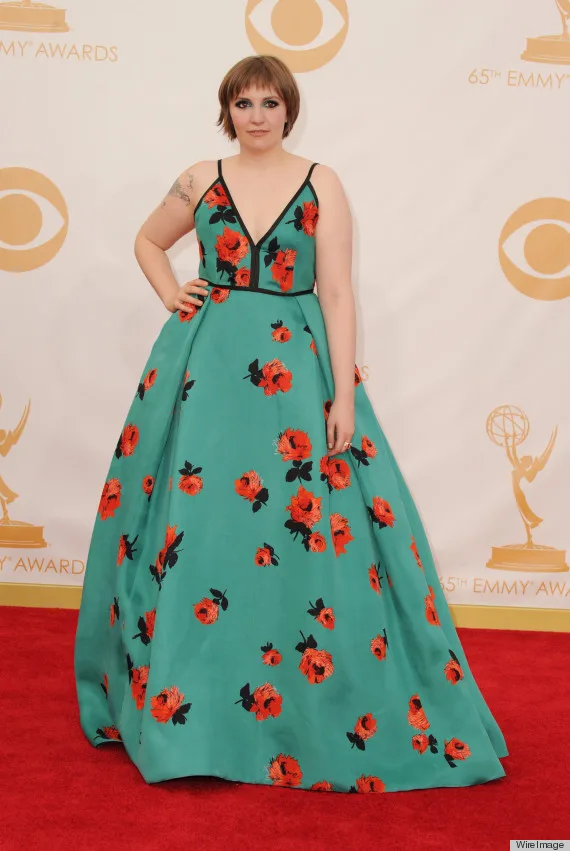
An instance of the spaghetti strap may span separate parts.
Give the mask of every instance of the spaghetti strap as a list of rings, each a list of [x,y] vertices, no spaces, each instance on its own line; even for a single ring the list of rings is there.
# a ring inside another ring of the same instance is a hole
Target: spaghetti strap
[[[221,180],[222,176],[222,172],[221,159],[219,159],[217,160],[218,172],[218,176]]]
[[[311,166],[310,168],[306,179],[309,181],[311,177],[313,171],[315,167],[315,166],[319,164],[318,162],[314,162]]]

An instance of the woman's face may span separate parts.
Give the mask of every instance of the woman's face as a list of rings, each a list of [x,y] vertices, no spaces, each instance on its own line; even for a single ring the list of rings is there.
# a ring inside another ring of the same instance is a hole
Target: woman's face
[[[272,89],[251,86],[243,91],[230,104],[230,116],[233,122],[238,141],[243,145],[257,148],[261,147],[265,148],[281,142],[285,123],[287,119],[285,101]]]

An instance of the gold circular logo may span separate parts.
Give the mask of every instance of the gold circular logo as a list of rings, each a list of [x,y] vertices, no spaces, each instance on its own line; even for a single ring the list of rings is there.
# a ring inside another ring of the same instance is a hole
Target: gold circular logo
[[[348,29],[348,10],[346,0],[280,0],[248,0],[245,13],[246,33],[254,49],[261,54],[271,54],[283,60],[293,72],[311,71],[324,65],[336,56],[345,40]],[[322,43],[312,44],[320,38],[327,40]]]
[[[0,169],[0,237],[0,241],[12,248],[0,247],[0,270],[18,272],[29,271],[44,265],[54,258],[63,244],[67,235],[69,219],[67,206],[61,192],[45,175],[30,169],[18,167]],[[37,238],[42,228],[43,216],[41,209],[35,200],[23,192],[32,192],[51,203],[63,218],[63,224],[57,233],[44,243],[28,248],[24,247]]]
[[[559,275],[570,266],[570,232],[559,223],[570,224],[570,201],[560,198],[539,198],[524,204],[513,213],[504,225],[499,238],[499,259],[502,270],[511,284],[522,293],[532,298],[540,300],[558,300],[570,296],[570,274]],[[506,241],[520,228],[531,224],[536,226],[526,234],[523,252],[527,265],[532,271],[526,271],[520,268],[508,257],[504,247]],[[541,277],[548,275],[559,277]]]

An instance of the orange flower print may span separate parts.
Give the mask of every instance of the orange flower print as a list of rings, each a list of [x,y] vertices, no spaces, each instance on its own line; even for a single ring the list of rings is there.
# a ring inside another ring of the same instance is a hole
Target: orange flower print
[[[237,231],[232,230],[228,227],[224,226],[223,233],[218,235],[215,246],[216,253],[220,261],[227,263],[236,268],[245,257],[249,250],[249,246],[247,238],[242,234]]]
[[[298,205],[295,209],[295,219],[296,217],[295,227],[298,229],[302,228],[305,234],[309,236],[315,236],[317,221],[318,223],[319,213],[318,208],[315,203],[311,201],[312,202],[303,202],[303,210]]]
[[[274,329],[271,335],[273,340],[276,342],[284,343],[289,341],[291,339],[292,335],[291,331],[283,324],[282,320],[279,320],[274,323],[271,323],[271,327]]]
[[[173,725],[184,725],[186,722],[186,715],[192,704],[190,703],[183,704],[184,698],[184,694],[175,686],[163,689],[158,695],[151,697],[150,704],[151,710],[151,714],[157,722],[165,724],[172,720]]]
[[[418,567],[422,570],[424,569],[421,559],[419,555],[416,543],[414,538],[412,535],[412,542],[410,546],[417,563]]]
[[[386,629],[383,629],[383,634],[375,636],[371,641],[370,645],[371,651],[379,661],[383,661],[386,657],[388,647],[388,643]]]
[[[309,529],[321,520],[321,507],[322,497],[317,497],[311,492],[305,489],[303,485],[300,485],[296,495],[292,496],[290,504],[286,506],[286,510],[290,511],[292,521],[301,524]]]
[[[407,719],[409,724],[416,729],[425,730],[430,726],[422,706],[419,696],[416,694],[411,697],[409,701],[409,709],[407,715]]]
[[[243,267],[236,270],[235,275],[235,282],[236,286],[243,287],[248,287],[250,283],[250,269]]]
[[[357,365],[355,363],[354,370],[354,384],[355,386],[359,385],[362,381],[362,379],[361,374]]]
[[[386,791],[384,782],[375,776],[369,776],[361,775],[356,781],[356,787],[351,787],[350,791],[355,791],[359,793],[381,793]]]
[[[357,719],[353,732],[349,731],[346,734],[348,739],[351,743],[351,747],[356,746],[360,750],[365,750],[365,741],[374,736],[377,730],[377,723],[375,718],[369,712]]]
[[[178,562],[178,548],[184,536],[184,532],[176,533],[177,526],[167,526],[165,537],[165,542],[157,557],[155,564],[150,565],[149,569],[152,576],[157,582],[160,590],[165,577],[167,568],[172,567]]]
[[[274,359],[266,363],[260,369],[258,359],[255,359],[248,367],[249,372],[243,379],[249,378],[252,384],[263,388],[265,396],[271,396],[275,395],[279,392],[290,392],[292,385],[292,374],[279,359]]]
[[[338,513],[331,513],[330,518],[331,530],[336,557],[346,553],[345,546],[354,539],[350,531],[350,527],[347,519]]]
[[[188,303],[188,307],[184,310],[178,309],[178,317],[181,322],[190,322],[197,313],[199,308],[195,304]]]
[[[290,504],[286,506],[286,510],[290,512],[290,518],[284,524],[295,538],[299,535],[307,552],[323,552],[326,548],[326,542],[323,536],[318,532],[313,532],[312,527],[321,520],[321,506],[322,497],[318,497],[300,485],[296,495],[291,496]]]
[[[296,645],[296,650],[302,653],[299,669],[311,684],[319,684],[325,679],[331,676],[334,671],[332,656],[328,651],[318,649],[317,643],[311,634],[306,639],[302,632],[301,633],[303,640]]]
[[[127,660],[129,676],[129,682],[131,686],[131,693],[136,705],[136,709],[144,709],[149,672],[149,666],[145,665],[135,668],[129,654]]]
[[[198,466],[193,468],[189,461],[186,460],[183,467],[179,469],[180,479],[177,487],[183,492],[192,496],[197,495],[203,489],[203,479],[198,475],[202,470],[204,468]]]
[[[213,187],[209,189],[203,197],[203,201],[210,209],[214,206],[224,207],[227,206],[231,206],[225,190],[221,183],[216,183]]]
[[[110,607],[110,626],[112,627],[120,618],[120,611],[118,598],[114,596],[114,600]]]
[[[330,782],[326,781],[319,781],[315,783],[310,787],[310,791],[320,791],[329,792],[334,791],[333,786]]]
[[[143,400],[146,392],[154,385],[158,371],[158,369],[154,368],[147,373],[144,379],[140,382],[137,390],[137,394],[141,400]]]
[[[152,610],[145,612],[144,616],[139,617],[138,622],[138,626],[139,632],[133,636],[133,639],[140,638],[143,645],[148,645],[152,639],[154,634],[156,612],[156,608],[152,609]]]
[[[115,510],[121,506],[121,484],[118,478],[113,478],[105,483],[100,500],[98,510],[101,520],[104,520],[114,516]]]
[[[444,672],[447,679],[454,685],[458,683],[465,676],[457,657],[451,649],[449,651],[451,658],[444,667]]]
[[[254,712],[258,721],[265,720],[270,717],[278,717],[282,710],[282,697],[271,684],[267,683],[255,689],[253,696],[253,705],[250,711]]]
[[[203,201],[210,209],[214,206],[230,206],[230,203],[226,193],[223,187],[220,183],[216,183],[203,197]]]
[[[298,761],[291,756],[280,753],[275,757],[271,758],[268,767],[268,776],[274,786],[282,786],[295,787],[301,784],[303,775]]]
[[[225,593],[213,588],[210,588],[210,592],[214,598],[203,597],[199,602],[194,604],[194,613],[197,619],[204,625],[210,625],[216,622],[218,618],[220,608],[225,612],[228,608],[228,600]]]
[[[362,450],[367,457],[371,458],[375,457],[377,453],[377,449],[374,443],[367,436],[363,436],[361,440],[361,446]]]
[[[108,696],[108,689],[109,685],[108,680],[108,675],[104,674],[102,683],[100,683],[101,687],[104,692],[106,697]]]
[[[350,487],[351,483],[351,476],[350,467],[344,459],[337,458],[329,456],[322,456],[320,463],[320,477],[321,481],[326,482],[330,494],[334,490],[341,490]]]
[[[211,300],[215,303],[221,303],[225,302],[229,298],[230,292],[229,288],[223,287],[213,287],[210,292],[210,296]]]
[[[259,566],[268,566],[270,565],[277,566],[280,557],[275,554],[274,548],[265,542],[263,546],[258,548],[254,559],[255,564]]]
[[[378,496],[373,498],[373,507],[367,506],[367,509],[370,517],[373,523],[377,523],[381,529],[387,526],[393,527],[395,522],[395,518],[389,503],[385,500]]]
[[[372,564],[368,570],[369,582],[372,589],[379,595],[381,595],[382,591],[381,583],[382,579],[380,575],[380,562],[378,565]]]
[[[293,249],[288,249],[284,250],[278,250],[275,254],[275,258],[271,268],[272,279],[278,282],[282,291],[285,292],[291,289],[293,285],[294,268],[297,252]]]
[[[281,663],[282,659],[282,654],[277,650],[273,648],[273,644],[270,642],[260,648],[262,652],[262,660],[263,664],[270,666],[276,666]]]
[[[117,565],[121,566],[125,557],[132,561],[133,559],[133,553],[137,551],[137,550],[134,546],[138,538],[138,534],[132,541],[129,541],[128,535],[122,533],[119,543],[117,559]]]
[[[428,747],[429,743],[428,736],[424,734],[417,734],[412,737],[412,744],[413,748],[419,752],[420,754],[425,752]]]
[[[108,726],[97,729],[95,739],[100,738],[107,740],[122,741],[119,731],[116,726]]]
[[[465,760],[471,755],[471,751],[468,745],[457,738],[454,738],[449,741],[444,740],[444,755],[450,767],[455,768],[454,760]]]
[[[322,598],[318,598],[314,604],[309,601],[310,608],[307,611],[312,617],[326,628],[331,630],[334,629],[335,623],[335,616],[332,608],[328,607],[325,607],[324,602]]]
[[[293,461],[292,465],[287,471],[285,477],[285,481],[292,482],[296,480],[303,481],[311,481],[312,461],[306,460],[310,455],[312,450],[311,442],[307,433],[300,430],[296,430],[288,427],[284,432],[279,433],[277,443],[277,450],[281,455],[283,461]]]
[[[326,548],[326,541],[324,537],[319,531],[310,533],[306,539],[307,550],[311,552],[323,552]]]
[[[255,471],[250,470],[234,481],[236,493],[252,503],[252,510],[255,514],[263,505],[267,505],[269,494],[267,488],[262,486],[262,480]]]
[[[120,458],[123,456],[131,456],[134,452],[138,443],[139,437],[139,429],[135,424],[129,423],[123,430],[121,437],[119,439],[115,452],[115,457]]]
[[[435,596],[432,588],[428,586],[430,593],[424,598],[425,613],[428,623],[435,626],[441,626],[441,625],[435,604]]]
[[[282,708],[282,697],[270,683],[266,683],[256,688],[252,695],[250,692],[249,682],[240,689],[240,699],[234,702],[241,705],[246,711],[254,713],[258,721],[264,721],[271,717],[277,717],[281,714]]]
[[[306,432],[296,429],[288,428],[278,434],[278,442],[277,447],[283,461],[301,461],[307,459],[310,455],[312,451],[312,445],[309,436]]]
[[[153,476],[148,475],[143,478],[142,484],[142,488],[145,494],[147,494],[149,501],[154,487],[155,480]]]
[[[417,734],[412,737],[412,748],[422,755],[429,747],[431,753],[438,753],[437,741],[433,735]]]

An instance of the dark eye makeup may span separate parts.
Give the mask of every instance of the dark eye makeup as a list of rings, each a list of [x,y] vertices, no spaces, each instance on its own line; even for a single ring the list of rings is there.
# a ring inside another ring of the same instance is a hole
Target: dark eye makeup
[[[252,103],[249,99],[241,99],[237,100],[235,106],[240,107],[243,105],[248,105]],[[279,102],[274,99],[267,99],[264,103],[269,106],[269,105],[273,108],[279,105]]]

